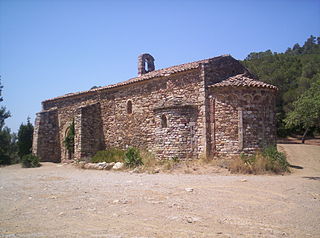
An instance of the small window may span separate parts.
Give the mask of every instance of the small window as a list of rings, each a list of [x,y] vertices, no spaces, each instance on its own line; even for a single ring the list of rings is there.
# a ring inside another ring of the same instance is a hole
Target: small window
[[[129,101],[127,103],[127,113],[130,114],[132,113],[132,103],[133,102]]]
[[[167,117],[164,115],[162,115],[161,118],[161,127],[163,128],[167,128]]]

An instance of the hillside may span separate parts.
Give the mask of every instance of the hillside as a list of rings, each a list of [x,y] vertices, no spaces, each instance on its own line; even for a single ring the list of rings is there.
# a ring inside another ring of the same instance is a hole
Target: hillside
[[[296,101],[309,90],[312,84],[320,81],[320,37],[310,36],[306,41],[303,46],[296,44],[291,48],[289,48],[283,53],[279,53],[268,50],[264,52],[251,52],[242,63],[254,74],[258,76],[263,81],[277,86],[279,90],[277,97],[277,103],[276,107],[277,113],[277,118],[278,136],[284,136],[293,133],[302,133],[303,125],[289,126],[285,127],[284,119],[294,110],[294,102]],[[319,131],[319,124],[309,129],[309,133],[311,134]]]

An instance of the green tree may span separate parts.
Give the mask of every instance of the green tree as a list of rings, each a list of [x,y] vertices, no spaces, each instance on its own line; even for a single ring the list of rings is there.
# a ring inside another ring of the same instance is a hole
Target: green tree
[[[68,152],[68,156],[71,160],[74,153],[74,146],[75,130],[75,126],[74,119],[71,124],[69,126],[67,130],[66,136],[64,140],[64,144]]]
[[[32,146],[33,132],[34,128],[32,124],[30,122],[30,118],[27,119],[27,124],[21,124],[18,133],[18,154],[21,159],[23,156],[31,153]]]
[[[102,87],[100,86],[92,86],[90,89],[90,90]]]
[[[10,143],[9,153],[12,165],[14,163],[19,163],[18,148],[18,143],[17,145],[18,139],[18,137],[16,133],[10,133],[11,140]]]
[[[11,116],[10,112],[6,110],[6,107],[2,106],[0,108],[0,130],[2,130],[5,124],[5,120]]]
[[[294,110],[294,102],[311,87],[312,83],[317,81],[318,74],[320,74],[320,52],[319,37],[310,36],[301,47],[299,44],[294,44],[292,48],[288,48],[284,53],[278,53],[268,50],[264,52],[258,52],[250,53],[243,63],[251,72],[259,77],[261,81],[272,84],[279,88],[276,99],[276,108],[277,130],[279,136],[285,136],[289,134],[298,134],[303,133],[301,125],[292,124],[289,127],[284,120],[290,112]],[[316,126],[309,128],[309,132],[312,133],[320,128]]]
[[[5,107],[1,105],[0,110],[0,164],[10,164],[11,162],[11,158],[10,156],[13,149],[11,148],[12,146],[12,142],[11,138],[10,129],[6,127],[5,126],[5,120],[11,116],[9,111],[7,111]],[[1,77],[0,79],[0,102],[4,101],[3,100],[2,93],[3,86],[1,84]]]
[[[1,75],[0,77],[0,102],[4,101],[3,100],[3,97],[1,97],[2,93],[3,86],[1,84]]]
[[[292,52],[294,53],[292,54],[300,54],[302,50],[301,49],[300,45],[297,43],[293,46]]]
[[[316,48],[316,37],[315,37],[311,35],[306,41],[303,46],[303,53],[309,54],[307,53],[312,53],[312,51],[314,48],[315,46]]]
[[[1,130],[0,131],[0,164],[2,164],[6,165],[11,164],[10,152],[11,138],[10,133],[10,129],[6,127],[5,127]]]
[[[2,130],[4,126],[5,122],[5,120],[11,116],[9,111],[6,110],[6,107],[2,106],[0,108],[0,130]],[[2,93],[3,86],[1,84],[1,77],[0,79],[0,102],[4,101],[3,100]]]
[[[311,88],[303,94],[293,103],[293,107],[294,107],[293,111],[289,112],[286,118],[285,117],[285,122],[287,127],[298,126],[302,126],[305,131],[302,137],[302,143],[304,143],[305,137],[308,131],[312,127],[320,127],[320,73],[316,82],[312,84]]]

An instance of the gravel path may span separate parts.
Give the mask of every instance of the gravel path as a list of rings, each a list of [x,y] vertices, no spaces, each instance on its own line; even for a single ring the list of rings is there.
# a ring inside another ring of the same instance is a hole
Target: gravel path
[[[320,237],[320,146],[289,144],[280,147],[288,154],[290,163],[296,166],[291,175],[281,176],[228,176],[216,174],[204,175],[176,174],[132,174],[124,172],[117,172],[77,169],[69,165],[45,163],[40,168],[23,169],[16,165],[0,168],[0,237],[108,237],[112,238],[129,237],[182,237],[308,237]]]

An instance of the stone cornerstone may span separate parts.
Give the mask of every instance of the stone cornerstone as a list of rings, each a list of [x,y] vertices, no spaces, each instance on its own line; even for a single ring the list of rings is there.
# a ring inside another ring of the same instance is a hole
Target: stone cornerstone
[[[221,56],[158,70],[154,66],[154,58],[149,54],[139,55],[138,70],[139,76],[117,84],[96,88],[83,92],[73,93],[47,100],[42,102],[43,110],[36,115],[33,146],[33,153],[39,156],[42,161],[58,162],[70,159],[70,155],[63,144],[69,127],[73,122],[75,130],[74,149],[71,159],[76,160],[94,155],[97,151],[112,147],[123,148],[131,146],[150,151],[155,154],[158,159],[168,159],[176,157],[183,159],[191,159],[203,156],[210,157],[243,153],[252,153],[258,149],[268,145],[275,145],[276,141],[275,116],[275,101],[276,87],[259,81],[238,61],[228,55]]]

